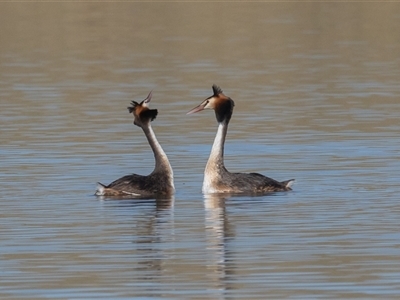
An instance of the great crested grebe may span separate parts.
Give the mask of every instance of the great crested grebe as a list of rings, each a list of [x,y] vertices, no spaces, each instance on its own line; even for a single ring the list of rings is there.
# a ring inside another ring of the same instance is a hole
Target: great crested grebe
[[[231,173],[225,168],[223,156],[224,154],[224,145],[229,122],[233,113],[234,101],[230,98],[224,95],[220,87],[213,85],[213,95],[204,100],[201,104],[189,111],[187,114],[195,113],[207,109],[214,109],[218,125],[218,129],[205,170],[202,190],[204,194],[215,193],[237,193],[260,194],[264,193],[291,190],[291,186],[294,180],[292,179],[286,181],[280,182],[257,173]]]
[[[134,101],[131,102],[132,106],[128,107],[129,113],[133,113],[134,119],[134,124],[141,127],[153,151],[155,159],[155,167],[153,172],[149,176],[144,176],[135,174],[127,175],[114,181],[106,186],[98,182],[96,194],[94,195],[103,196],[126,196],[138,198],[144,198],[158,196],[168,196],[174,193],[173,171],[166,155],[156,137],[151,126],[151,122],[155,119],[158,113],[157,109],[149,109],[149,103],[152,97],[152,92],[150,92],[146,99],[143,100],[140,104]]]

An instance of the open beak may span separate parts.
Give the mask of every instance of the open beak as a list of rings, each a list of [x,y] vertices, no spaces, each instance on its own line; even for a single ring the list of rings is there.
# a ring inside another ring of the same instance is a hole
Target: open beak
[[[198,112],[204,110],[206,104],[203,104],[203,103],[199,105],[188,112],[187,111],[187,115]]]
[[[142,101],[144,107],[149,107],[149,102],[151,101],[152,97],[152,91],[150,91],[150,92],[146,98]]]

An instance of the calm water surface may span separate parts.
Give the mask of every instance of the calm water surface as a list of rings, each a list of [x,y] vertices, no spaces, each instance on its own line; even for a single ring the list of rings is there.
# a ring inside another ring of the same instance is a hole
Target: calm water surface
[[[394,3],[305,3],[267,4],[209,3],[115,3],[1,3],[0,7],[2,38],[0,46],[0,176],[2,193],[0,199],[0,298],[5,299],[307,299],[398,299],[400,295],[400,219],[399,188],[400,42],[400,6]],[[296,178],[293,191],[258,197],[214,197],[201,195],[203,172],[216,130],[215,116],[209,111],[190,116],[184,114],[210,95],[213,82],[219,85],[236,103],[227,138],[225,160],[230,171],[258,172],[280,180]],[[160,110],[153,127],[174,168],[176,192],[174,198],[145,201],[99,199],[93,196],[96,181],[107,183],[128,173],[149,174],[154,166],[152,153],[141,130],[133,124],[126,108],[131,100],[141,101],[153,89],[152,107]]]

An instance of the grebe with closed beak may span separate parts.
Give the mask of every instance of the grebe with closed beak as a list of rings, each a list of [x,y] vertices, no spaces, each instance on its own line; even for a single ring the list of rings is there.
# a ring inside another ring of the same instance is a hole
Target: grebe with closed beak
[[[100,196],[123,196],[135,198],[145,198],[161,196],[171,196],[174,192],[173,171],[166,155],[158,141],[151,126],[151,122],[155,119],[158,113],[157,109],[149,109],[149,103],[152,97],[152,91],[140,104],[134,101],[131,102],[132,106],[128,107],[129,113],[133,113],[135,125],[141,127],[147,139],[154,154],[155,160],[155,167],[153,172],[149,176],[144,176],[135,174],[127,175],[114,181],[107,186],[100,183],[98,183],[95,195]]]
[[[261,194],[280,191],[289,191],[293,183],[294,179],[280,182],[273,179],[257,173],[231,173],[225,168],[223,156],[224,154],[224,145],[229,123],[233,112],[234,102],[231,98],[224,95],[220,87],[213,85],[213,95],[204,100],[201,104],[189,111],[187,114],[195,113],[207,109],[214,109],[218,125],[217,132],[205,170],[202,190],[204,194],[215,193],[230,193],[234,194],[238,193],[257,194]]]

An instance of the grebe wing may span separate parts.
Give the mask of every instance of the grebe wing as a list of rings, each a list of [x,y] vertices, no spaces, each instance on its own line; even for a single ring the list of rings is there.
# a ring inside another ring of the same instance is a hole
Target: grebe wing
[[[250,173],[249,175],[255,176],[253,177],[259,179],[261,183],[263,183],[266,188],[271,187],[281,188],[285,188],[290,189],[294,181],[294,179],[292,179],[284,181],[281,182],[258,173]]]
[[[233,186],[238,186],[242,187],[243,191],[249,191],[257,193],[270,192],[286,190],[290,190],[290,186],[293,180],[289,180],[286,182],[280,182],[274,179],[270,178],[258,173],[232,173],[231,182],[229,183]]]
[[[109,184],[106,188],[115,190],[128,195],[140,196],[148,193],[146,191],[145,189],[146,185],[146,176],[139,175],[135,174],[130,174],[132,175],[127,175],[120,178],[116,180]]]

